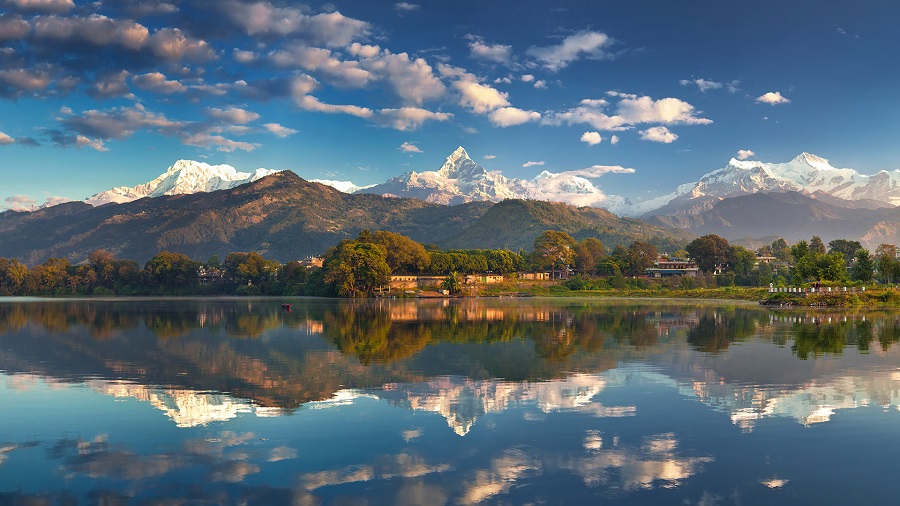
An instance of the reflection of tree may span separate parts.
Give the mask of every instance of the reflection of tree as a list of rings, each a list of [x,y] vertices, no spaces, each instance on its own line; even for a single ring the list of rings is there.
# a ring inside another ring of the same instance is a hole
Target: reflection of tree
[[[846,347],[854,346],[862,352],[868,352],[873,342],[877,340],[883,351],[887,351],[894,343],[900,342],[900,322],[896,317],[892,319],[880,314],[879,318],[869,314],[865,319],[849,318],[834,318],[834,322],[829,321],[823,316],[795,323],[792,327],[794,342],[791,348],[798,358],[805,360],[809,358],[832,354],[841,355]]]
[[[731,309],[715,310],[711,313],[703,314],[696,325],[688,332],[687,342],[699,351],[709,353],[716,353],[726,350],[731,343],[743,341],[753,334],[760,324],[759,315],[750,312]]]

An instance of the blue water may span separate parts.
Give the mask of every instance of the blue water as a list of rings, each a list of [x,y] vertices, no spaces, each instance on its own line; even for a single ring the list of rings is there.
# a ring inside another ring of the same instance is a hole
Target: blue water
[[[531,299],[501,300],[346,302],[297,298],[290,313],[280,310],[282,300],[248,299],[108,301],[23,301],[0,300],[0,504],[814,504],[882,504],[895,502],[896,456],[900,450],[900,321],[888,312],[774,312],[748,305]]]

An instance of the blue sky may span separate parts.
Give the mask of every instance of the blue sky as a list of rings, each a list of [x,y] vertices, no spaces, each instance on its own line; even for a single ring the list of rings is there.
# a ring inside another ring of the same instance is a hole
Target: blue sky
[[[261,167],[292,170],[302,177],[376,183],[409,170],[435,170],[459,144],[479,163],[512,177],[531,178],[542,170],[573,171],[597,165],[634,168],[634,173],[607,174],[593,182],[605,192],[639,200],[658,195],[724,165],[742,150],[753,151],[751,158],[781,163],[805,150],[864,173],[900,168],[893,146],[900,109],[896,50],[900,45],[900,4],[893,1],[632,1],[628,2],[520,1],[389,2],[356,0],[319,4],[234,0],[81,2],[77,0],[0,0],[0,208],[57,198],[81,199],[111,187],[148,182],[180,158],[230,164],[245,172]]]

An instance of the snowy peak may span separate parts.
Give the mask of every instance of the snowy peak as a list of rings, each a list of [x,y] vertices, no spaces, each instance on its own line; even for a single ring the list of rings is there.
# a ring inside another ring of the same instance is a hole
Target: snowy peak
[[[860,174],[855,169],[833,167],[827,159],[804,152],[786,163],[769,163],[757,161],[731,159],[726,167],[707,173],[694,183],[683,184],[670,194],[634,205],[627,213],[632,215],[653,214],[696,214],[710,208],[718,201],[727,198],[762,192],[778,192],[795,191],[806,194],[820,192],[845,200],[874,200],[889,206],[900,204],[900,171],[887,172],[883,171],[871,176]]]
[[[95,206],[113,202],[124,203],[147,197],[156,197],[164,195],[193,194],[233,188],[240,185],[255,181],[279,171],[259,168],[252,173],[238,172],[234,167],[225,164],[215,165],[189,160],[178,160],[163,173],[152,181],[131,187],[117,187],[97,194],[84,201]]]
[[[439,176],[449,179],[470,179],[485,175],[487,171],[471,159],[465,149],[460,146],[448,157],[443,165],[437,172]]]

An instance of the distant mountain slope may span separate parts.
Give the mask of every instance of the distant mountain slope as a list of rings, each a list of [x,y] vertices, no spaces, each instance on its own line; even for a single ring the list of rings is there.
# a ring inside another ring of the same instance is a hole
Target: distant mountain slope
[[[97,206],[112,202],[117,203],[130,202],[141,198],[168,195],[190,194],[231,188],[260,179],[279,171],[264,169],[258,169],[252,173],[237,172],[234,167],[227,165],[211,165],[201,162],[189,160],[179,160],[153,181],[132,187],[116,187],[97,194],[85,200],[86,203]]]
[[[706,174],[696,182],[681,185],[672,193],[633,205],[627,212],[632,215],[655,215],[698,214],[713,207],[718,200],[763,192],[779,192],[794,191],[809,194],[820,193],[848,201],[866,201],[865,207],[890,207],[900,204],[900,169],[892,172],[883,171],[871,176],[861,174],[852,169],[832,167],[827,160],[808,153],[803,153],[787,163],[770,163],[732,159],[725,167]]]
[[[347,195],[325,185],[307,182],[287,170],[236,188],[208,193],[168,196],[97,207],[76,201],[28,213],[0,212],[0,257],[17,257],[30,264],[39,263],[51,257],[66,257],[75,262],[83,260],[95,249],[107,249],[120,257],[144,261],[160,250],[180,251],[198,259],[234,251],[258,251],[271,258],[284,261],[321,253],[344,238],[354,237],[363,229],[387,229],[408,235],[422,242],[436,242],[459,233],[469,222],[481,216],[490,206],[487,202],[448,207],[411,199],[386,198],[375,195]]]
[[[461,234],[446,241],[447,246],[457,248],[502,248],[531,250],[535,238],[543,232],[550,229],[563,231],[578,239],[597,236],[609,250],[619,244],[626,245],[635,240],[650,241],[660,246],[684,244],[694,237],[688,232],[675,230],[663,225],[655,225],[632,218],[620,218],[606,210],[588,207],[576,207],[561,203],[527,200],[505,200],[493,206],[482,216],[466,228]]]
[[[183,195],[163,196],[95,207],[83,202],[72,202],[31,212],[0,212],[0,257],[15,257],[32,265],[53,257],[67,257],[73,264],[84,260],[94,249],[105,249],[120,257],[144,262],[160,250],[178,251],[200,260],[234,251],[255,251],[282,262],[322,253],[342,239],[355,237],[362,229],[395,231],[423,243],[435,243],[443,247],[488,248],[503,247],[530,249],[535,237],[546,229],[564,230],[578,236],[598,235],[608,245],[658,234],[664,238],[678,235],[636,220],[623,220],[602,209],[574,207],[555,203],[507,200],[499,204],[478,201],[450,207],[414,199],[384,197],[370,194],[346,194],[324,185],[305,181],[287,170],[229,190]]]
[[[711,209],[692,215],[687,214],[651,217],[647,221],[663,226],[680,228],[697,235],[714,233],[729,239],[739,239],[750,237],[780,236],[791,242],[817,235],[827,242],[838,238],[869,241],[864,239],[877,224],[884,222],[899,212],[890,208],[869,209],[862,207],[846,207],[835,204],[847,203],[832,196],[827,197],[827,201],[797,192],[771,192],[727,198],[716,203]]]

